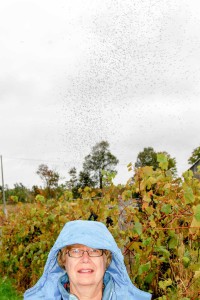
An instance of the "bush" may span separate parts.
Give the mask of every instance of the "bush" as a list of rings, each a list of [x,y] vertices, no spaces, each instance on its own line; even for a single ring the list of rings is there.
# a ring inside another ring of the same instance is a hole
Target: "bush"
[[[3,300],[20,300],[24,299],[18,294],[17,293],[14,289],[11,283],[11,281],[5,278],[4,279],[0,278],[0,299]]]
[[[16,280],[17,287],[21,292],[33,285],[41,276],[48,253],[64,224],[70,220],[83,219],[91,219],[95,216],[96,220],[105,223],[124,254],[126,265],[130,276],[135,285],[142,289],[153,293],[153,299],[166,300],[180,299],[197,300],[199,295],[200,275],[200,242],[200,182],[192,177],[192,173],[185,173],[183,179],[173,179],[170,172],[160,169],[154,171],[151,166],[137,169],[135,176],[125,187],[121,188],[122,194],[119,201],[118,193],[120,189],[112,185],[102,191],[102,198],[95,199],[95,192],[90,188],[85,188],[82,192],[82,198],[75,201],[68,200],[63,196],[58,200],[47,201],[43,196],[37,196],[34,204],[17,204],[7,220],[2,227],[2,243],[0,247],[0,266],[4,275],[11,276]],[[140,205],[135,205],[132,195],[136,195]]]

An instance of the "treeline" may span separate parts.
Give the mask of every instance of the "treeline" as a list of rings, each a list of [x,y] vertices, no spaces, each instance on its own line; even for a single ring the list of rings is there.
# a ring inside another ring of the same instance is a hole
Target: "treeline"
[[[76,167],[76,165],[68,171],[69,176],[69,180],[62,184],[59,183],[61,178],[60,174],[56,171],[50,168],[45,164],[39,165],[36,171],[37,174],[41,179],[43,186],[33,185],[31,189],[28,188],[21,183],[16,183],[13,188],[9,188],[9,186],[5,185],[5,196],[7,203],[28,202],[34,202],[35,197],[39,194],[43,196],[47,199],[53,198],[58,199],[68,191],[71,191],[73,200],[81,197],[81,192],[85,187],[89,187],[97,189],[101,189],[112,181],[117,174],[116,167],[119,161],[115,155],[110,152],[108,141],[102,141],[94,146],[89,154],[84,159],[82,169],[78,174]],[[158,157],[165,154],[167,166],[165,170],[169,170],[175,178],[177,175],[176,159],[171,157],[166,151],[161,152],[157,152],[151,147],[147,147],[138,153],[136,161],[132,170],[132,178],[138,168],[146,166],[152,166],[153,170],[159,169],[159,164]],[[192,164],[200,158],[200,147],[196,147],[188,160],[188,163]],[[0,201],[2,201],[2,188],[0,185]]]

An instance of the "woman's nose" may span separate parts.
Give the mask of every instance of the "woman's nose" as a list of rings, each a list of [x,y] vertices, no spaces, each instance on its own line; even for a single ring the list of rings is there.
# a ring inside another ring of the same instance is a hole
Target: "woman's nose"
[[[87,251],[84,251],[82,258],[83,261],[88,261],[89,259],[89,255]]]

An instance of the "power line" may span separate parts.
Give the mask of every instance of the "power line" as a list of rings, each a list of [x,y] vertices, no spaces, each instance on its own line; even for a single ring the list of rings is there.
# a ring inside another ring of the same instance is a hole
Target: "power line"
[[[5,157],[6,159],[17,160],[32,161],[37,162],[41,162],[45,163],[44,162],[48,163],[65,164],[73,162],[73,161],[68,162],[64,161],[61,162],[61,161],[48,160],[39,158],[40,159],[30,158],[14,157]],[[77,164],[77,159],[76,162]]]
[[[49,160],[38,158],[40,159],[30,158],[14,157],[4,157],[5,159],[18,160],[30,161],[39,162],[47,163],[60,164],[67,164],[71,165],[73,164],[82,163],[82,161],[78,160],[74,161],[70,160],[71,161],[59,161]],[[118,166],[126,166],[130,163],[118,163]]]

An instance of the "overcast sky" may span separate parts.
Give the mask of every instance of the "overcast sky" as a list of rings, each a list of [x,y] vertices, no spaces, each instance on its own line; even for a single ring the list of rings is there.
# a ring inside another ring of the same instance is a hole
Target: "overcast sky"
[[[104,139],[108,141],[112,152],[119,160],[117,182],[125,183],[130,176],[126,166],[129,162],[135,163],[137,155],[145,147],[153,147],[155,151],[167,151],[171,156],[176,158],[179,175],[189,167],[187,161],[194,149],[200,145],[200,0],[52,0],[8,0],[0,2],[0,153],[3,157],[4,175],[4,182],[10,186],[20,182],[29,187],[43,184],[36,173],[39,164],[44,163],[59,172],[64,181],[69,179],[68,172],[73,165],[80,171],[85,156],[90,153],[92,146]]]

